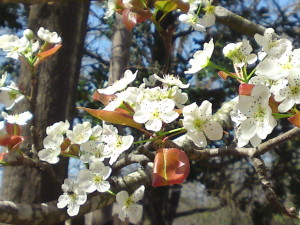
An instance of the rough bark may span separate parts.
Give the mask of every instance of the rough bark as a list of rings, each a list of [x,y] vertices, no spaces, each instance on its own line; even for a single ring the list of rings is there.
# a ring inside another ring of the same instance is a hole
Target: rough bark
[[[42,26],[52,31],[58,32],[61,36],[63,40],[63,46],[58,53],[41,64],[38,68],[34,85],[35,90],[32,102],[34,104],[23,104],[19,111],[30,110],[34,116],[32,123],[34,136],[32,140],[37,150],[42,150],[42,141],[45,136],[46,127],[58,121],[67,119],[71,120],[74,115],[75,110],[75,97],[79,74],[83,48],[89,5],[89,0],[82,2],[67,2],[48,4],[32,5],[30,9],[28,27],[35,31]],[[35,168],[17,167],[14,168],[8,167],[4,169],[3,196],[4,199],[23,203],[42,202],[50,201],[56,199],[62,191],[60,187],[67,172],[67,166],[68,162],[64,161],[53,168],[56,173],[57,179],[52,179],[48,173],[42,172]],[[28,94],[31,85],[30,80],[30,75],[26,68],[22,67],[19,82],[23,89],[27,90]]]

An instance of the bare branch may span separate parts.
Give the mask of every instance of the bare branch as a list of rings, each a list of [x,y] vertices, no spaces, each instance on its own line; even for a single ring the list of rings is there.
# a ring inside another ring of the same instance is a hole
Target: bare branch
[[[216,6],[215,11],[217,21],[218,21],[236,31],[241,33],[252,37],[255,33],[263,34],[266,28],[262,26],[248,20],[224,8],[220,6]]]
[[[298,213],[294,207],[288,208],[281,203],[280,200],[273,189],[270,180],[269,176],[269,172],[264,162],[261,157],[253,157],[252,159],[252,163],[257,173],[263,189],[265,193],[266,198],[272,206],[276,209],[281,213],[287,216],[292,218],[296,218],[300,219],[300,217]]]
[[[175,217],[177,218],[179,217],[188,216],[193,214],[200,213],[211,212],[216,211],[225,206],[219,206],[211,207],[207,207],[197,208],[181,212],[176,213]]]

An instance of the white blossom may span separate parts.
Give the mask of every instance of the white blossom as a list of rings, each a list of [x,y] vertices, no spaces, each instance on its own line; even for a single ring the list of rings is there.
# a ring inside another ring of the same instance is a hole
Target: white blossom
[[[21,126],[24,125],[26,125],[29,120],[32,119],[32,114],[28,111],[24,112],[19,114],[9,115],[5,112],[2,112],[2,115],[3,117],[8,123],[13,124],[17,124]]]
[[[169,86],[178,86],[180,88],[185,89],[183,88],[187,88],[191,85],[189,84],[183,84],[180,80],[178,76],[177,77],[173,75],[167,74],[169,75],[164,75],[163,79],[162,77],[161,79],[158,75],[154,74],[154,77],[158,80],[164,84],[168,85]]]
[[[25,51],[30,43],[26,37],[24,37],[20,38],[14,35],[4,35],[0,36],[0,48],[4,49],[2,50],[6,52],[7,52],[6,57],[15,58],[13,59],[18,59],[21,53]]]
[[[86,192],[82,189],[76,181],[77,180],[65,179],[64,183],[62,186],[64,193],[59,197],[57,205],[58,208],[63,208],[67,206],[67,212],[70,216],[74,216],[78,214],[79,212],[80,205],[82,205],[86,202],[87,198]]]
[[[203,9],[205,12],[204,16],[201,18],[200,19],[200,24],[204,26],[206,29],[206,27],[210,27],[214,25],[215,23],[216,18],[215,15],[215,6],[212,5],[212,0],[206,0],[205,5],[205,7]]]
[[[20,93],[19,89],[16,84],[12,81],[11,81],[10,85],[5,87],[0,87],[0,103],[4,105],[6,105],[5,106],[7,110],[11,110],[15,105],[16,104],[25,98],[23,94]]]
[[[59,160],[59,156],[61,152],[61,148],[60,146],[62,143],[64,139],[63,135],[59,134],[54,134],[46,137],[43,141],[43,143],[44,149],[38,152],[38,157],[39,155],[40,160],[45,161],[51,164],[54,164],[58,162]]]
[[[138,70],[134,73],[131,72],[133,71],[127,70],[124,73],[124,77],[114,83],[106,88],[102,89],[98,89],[98,91],[100,94],[111,95],[126,88],[128,85],[129,84],[134,81],[137,75]]]
[[[0,82],[0,86],[1,88],[4,84],[6,80],[8,75],[7,76],[7,72],[4,72],[1,76]]]
[[[295,104],[299,104],[300,102],[300,71],[296,72],[295,71],[289,75],[285,80],[286,80],[288,84],[280,89],[276,92],[274,97],[277,102],[281,102],[279,106],[278,107],[278,111],[281,112],[286,112],[292,108]]]
[[[197,9],[202,2],[202,0],[181,0],[184,2],[189,4],[189,11],[193,11]]]
[[[61,42],[61,38],[62,37],[58,36],[57,32],[51,32],[43,27],[40,27],[37,33],[38,37],[46,42],[56,44]]]
[[[198,17],[193,11],[190,11],[186,14],[181,14],[178,19],[183,23],[187,24],[193,27],[194,30],[199,31],[205,31],[205,27],[200,23],[200,19]]]
[[[153,87],[157,84],[156,83],[157,80],[155,76],[158,76],[155,74],[151,75],[150,75],[148,79],[147,78],[143,78],[143,83],[144,81],[145,86]]]
[[[221,140],[223,133],[223,129],[221,125],[217,122],[212,119],[212,105],[209,101],[205,100],[202,103],[199,108],[195,102],[189,105],[184,107],[182,112],[184,117],[182,121],[184,126],[187,130],[187,137],[195,143],[199,147],[204,147],[208,144],[206,138],[213,140]]]
[[[292,51],[287,51],[278,58],[276,57],[270,57],[266,58],[256,66],[256,74],[260,76],[265,76],[269,78],[269,79],[276,80],[278,79],[287,77],[290,73],[298,73],[300,70],[300,49],[295,49]]]
[[[240,122],[240,136],[236,137],[249,141],[257,135],[257,138],[264,139],[272,132],[277,123],[272,115],[272,111],[269,105],[269,98],[271,95],[269,90],[266,86],[262,85],[255,85],[251,92],[251,96],[239,96],[239,101],[237,105],[237,109],[246,117]],[[247,144],[246,141],[238,143],[240,144],[242,143]],[[241,144],[239,147],[243,147]]]
[[[281,38],[279,39],[275,33],[274,29],[272,28],[267,28],[264,33],[264,35],[256,34],[255,33],[254,38],[259,45],[262,46],[262,50],[270,56],[278,57],[284,53],[284,52],[289,51],[292,49],[292,44],[290,40]]]
[[[87,163],[95,161],[102,161],[106,158],[108,158],[111,156],[111,152],[109,149],[105,149],[105,147],[104,143],[99,142],[95,141],[89,141],[80,145],[80,160],[85,163]]]
[[[138,123],[145,123],[145,126],[147,130],[158,131],[162,128],[162,122],[169,123],[173,121],[178,118],[179,114],[178,113],[174,111],[175,103],[172,99],[164,99],[160,101],[149,101],[148,99],[144,99],[140,105],[140,107],[135,113],[133,117],[134,121]]]
[[[67,130],[66,133],[67,137],[71,140],[72,143],[76,144],[80,144],[84,143],[88,141],[92,133],[92,131],[91,124],[88,122],[84,122],[81,124],[76,124],[73,129],[71,132],[71,130]]]
[[[213,40],[212,38],[209,42],[204,44],[204,48],[203,50],[199,50],[194,53],[193,58],[189,60],[189,64],[192,66],[188,70],[183,73],[187,74],[190,74],[199,72],[200,70],[204,68],[208,65],[212,54],[214,49],[214,45]]]
[[[85,191],[89,193],[93,192],[97,190],[99,192],[105,192],[109,190],[110,189],[110,185],[108,181],[105,180],[110,176],[111,172],[112,171],[110,167],[106,166],[100,161],[95,161],[93,162],[92,162],[88,169],[81,170],[78,175],[77,180],[80,185]]]
[[[258,57],[254,54],[252,53],[251,55],[252,50],[253,50],[248,40],[244,39],[243,40],[242,42],[234,43],[227,44],[223,49],[223,52],[224,56],[229,58],[233,61],[234,65],[238,67],[242,67],[246,64],[252,64],[256,62],[257,58]]]
[[[105,151],[111,153],[110,156],[109,164],[112,165],[122,153],[130,148],[132,144],[134,139],[132,135],[121,136],[119,135],[118,134],[117,128],[111,125],[105,125],[103,128],[103,140],[106,144],[105,147]]]
[[[117,0],[108,0],[107,4],[107,8],[108,8],[105,13],[105,17],[104,18],[106,19],[110,17],[115,13],[117,5]]]
[[[123,221],[127,218],[128,218],[130,223],[136,224],[137,223],[141,220],[143,211],[143,206],[136,203],[139,201],[143,198],[145,189],[144,185],[142,185],[131,195],[129,196],[128,192],[124,191],[119,191],[121,192],[117,193],[116,199],[117,203],[114,207],[115,210],[118,214],[119,218]]]
[[[62,121],[54,123],[54,124],[46,128],[46,131],[47,135],[60,134],[65,134],[69,128],[70,126],[69,122],[67,120],[64,122]]]

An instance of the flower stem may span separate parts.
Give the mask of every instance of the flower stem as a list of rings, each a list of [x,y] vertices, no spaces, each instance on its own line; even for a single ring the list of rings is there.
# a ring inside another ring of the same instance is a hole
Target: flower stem
[[[114,196],[115,196],[117,195],[113,192],[109,190],[107,190],[108,193]]]
[[[216,69],[224,72],[229,76],[235,79],[239,80],[243,82],[245,82],[245,80],[238,77],[234,75],[230,72],[219,66],[210,61],[209,61],[207,66],[210,66]]]

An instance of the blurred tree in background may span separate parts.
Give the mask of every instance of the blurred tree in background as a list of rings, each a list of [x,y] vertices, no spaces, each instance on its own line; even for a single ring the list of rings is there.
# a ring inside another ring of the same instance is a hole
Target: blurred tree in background
[[[172,12],[159,24],[164,28],[163,32],[169,32],[167,36],[156,30],[153,24],[147,22],[137,25],[131,33],[123,26],[120,18],[103,19],[105,11],[105,2],[92,1],[74,2],[55,2],[30,5],[25,4],[0,4],[0,24],[3,34],[12,31],[20,31],[28,27],[36,31],[41,26],[58,32],[63,38],[63,47],[59,53],[47,61],[39,70],[39,80],[37,81],[36,106],[28,106],[36,116],[33,122],[40,140],[33,140],[37,149],[41,149],[46,127],[57,121],[68,119],[78,121],[85,119],[98,123],[95,119],[76,109],[74,105],[92,108],[102,107],[98,102],[94,102],[91,97],[96,88],[105,86],[107,82],[112,83],[120,78],[126,69],[139,70],[139,76],[135,82],[139,84],[145,78],[154,73],[161,74],[177,74],[192,85],[188,92],[190,103],[194,102],[201,103],[205,98],[213,103],[216,111],[223,103],[236,95],[237,82],[230,80],[225,81],[221,80],[214,69],[206,68],[196,75],[182,75],[188,66],[187,62],[195,51],[202,48],[203,44],[213,38],[215,43],[214,61],[233,72],[230,62],[222,56],[222,48],[228,43],[251,38],[247,30],[238,30],[221,19],[204,33],[197,32],[177,21],[178,13]],[[166,187],[150,188],[144,201],[144,220],[141,224],[257,224],[299,224],[299,221],[285,217],[276,212],[265,198],[256,172],[247,157],[223,156],[215,158],[191,161],[191,171],[185,184]],[[266,27],[273,27],[275,31],[291,40],[295,48],[300,46],[299,38],[300,24],[299,1],[286,2],[274,0],[232,0],[224,1],[220,0],[215,3],[249,20]],[[67,174],[68,160],[59,167],[55,166],[51,169],[58,180],[51,180],[46,172],[21,167],[5,168],[3,175],[2,192],[1,198],[17,202],[38,203],[57,199],[61,192],[60,185]],[[300,207],[300,138],[296,138],[278,146],[263,156],[271,173],[271,180],[276,192],[283,204]],[[0,72],[9,71],[24,89],[29,85],[25,69],[11,60],[1,61]],[[85,224],[118,224],[117,220],[111,217],[111,209],[106,207],[105,211],[97,211],[91,216],[86,217]],[[269,138],[275,137],[293,127],[286,122],[282,122]],[[217,147],[230,144],[233,140],[229,135],[225,135],[222,141],[209,147]],[[121,170],[124,175],[136,168],[129,167]],[[84,224],[83,220],[73,220],[71,224]],[[141,134],[133,131],[136,138]],[[252,40],[251,45],[258,47]]]

